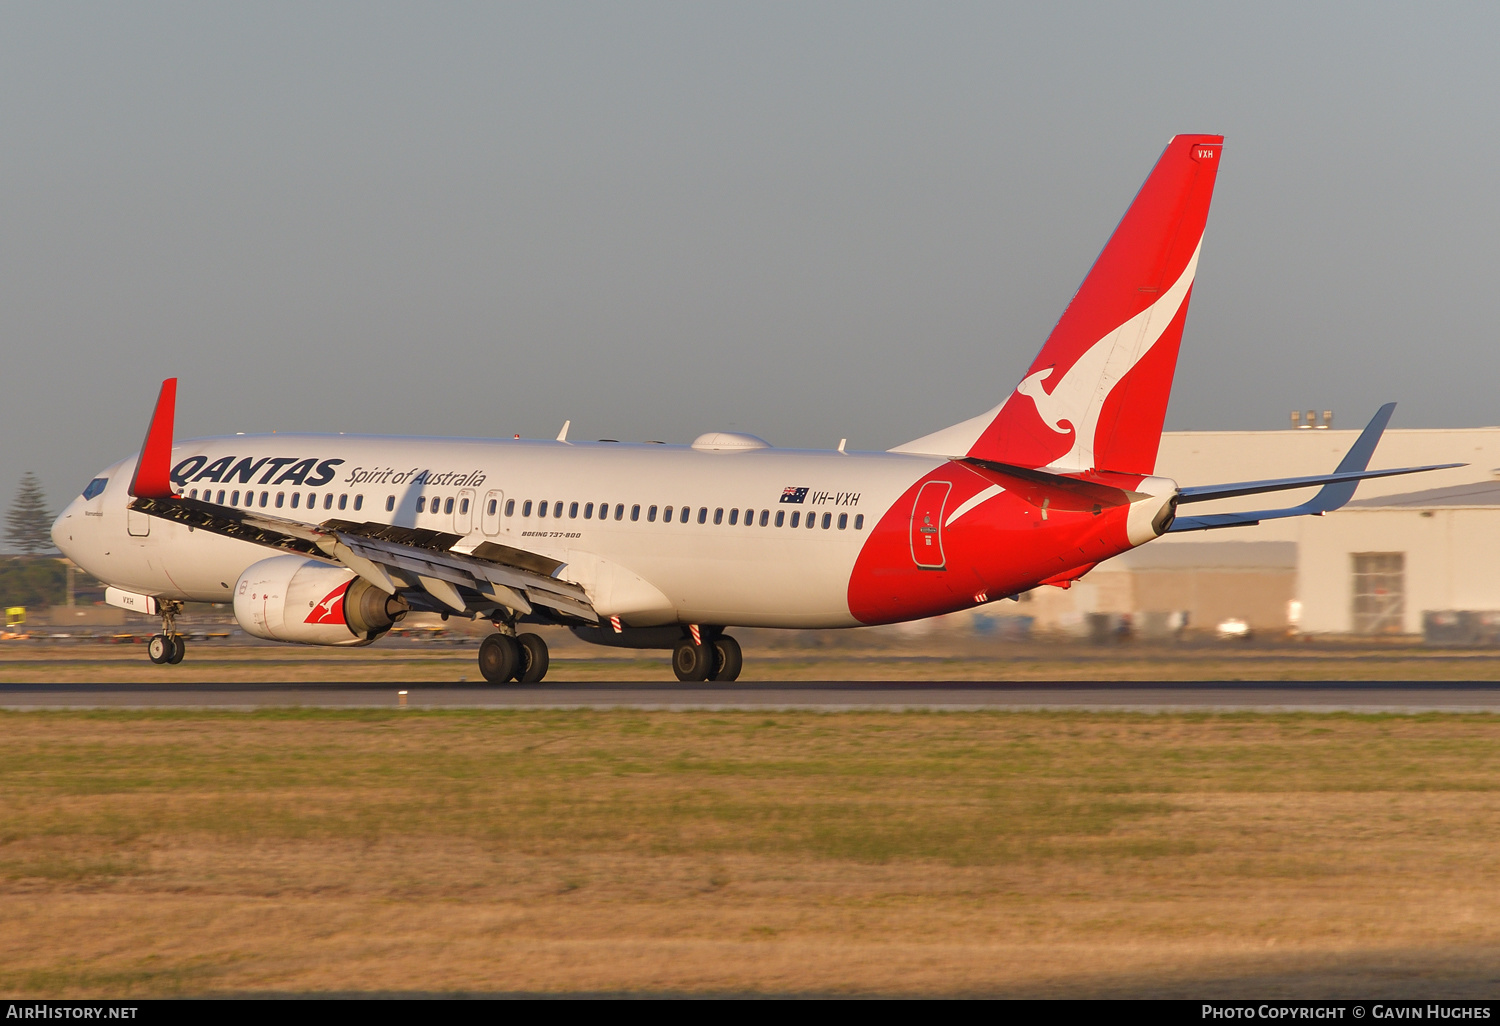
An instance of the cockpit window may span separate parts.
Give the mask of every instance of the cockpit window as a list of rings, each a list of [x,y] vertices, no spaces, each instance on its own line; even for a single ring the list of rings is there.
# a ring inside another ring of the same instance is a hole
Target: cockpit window
[[[108,479],[101,476],[90,481],[82,493],[83,499],[93,499],[102,493],[107,485]]]

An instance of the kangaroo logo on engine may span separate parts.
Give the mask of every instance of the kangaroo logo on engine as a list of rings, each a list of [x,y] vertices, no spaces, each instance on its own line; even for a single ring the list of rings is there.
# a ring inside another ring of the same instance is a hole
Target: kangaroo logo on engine
[[[312,609],[304,623],[311,624],[345,625],[346,621],[343,612],[343,598],[350,582],[344,582],[337,587]]]

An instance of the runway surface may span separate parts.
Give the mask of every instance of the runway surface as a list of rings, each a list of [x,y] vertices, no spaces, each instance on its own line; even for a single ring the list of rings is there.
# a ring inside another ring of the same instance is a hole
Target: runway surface
[[[627,708],[645,710],[1009,710],[1345,712],[1375,713],[1472,712],[1500,713],[1500,684],[1489,682],[1188,682],[1102,683],[826,682],[703,684],[612,683],[515,685],[425,683],[368,685],[364,684],[0,684],[0,708],[15,710],[50,708],[174,708],[241,710],[272,707],[393,708],[405,701],[408,708]]]

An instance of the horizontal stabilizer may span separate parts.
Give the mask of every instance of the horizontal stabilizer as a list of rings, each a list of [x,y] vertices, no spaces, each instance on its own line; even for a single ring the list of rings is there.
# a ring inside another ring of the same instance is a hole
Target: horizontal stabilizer
[[[1045,504],[1049,509],[1060,511],[1097,512],[1102,509],[1126,505],[1145,496],[1108,485],[980,458],[970,457],[956,461],[969,467],[985,478],[1013,493],[1031,505],[1040,508]]]

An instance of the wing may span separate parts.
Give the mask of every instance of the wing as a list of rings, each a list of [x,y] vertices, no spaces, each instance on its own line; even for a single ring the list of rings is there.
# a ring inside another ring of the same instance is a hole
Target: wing
[[[374,523],[331,520],[315,525],[181,497],[136,496],[129,504],[132,510],[200,530],[343,565],[391,595],[402,590],[422,591],[457,612],[504,606],[526,616],[538,605],[568,622],[599,622],[582,587],[555,577],[566,564],[540,554],[489,541],[466,545],[459,535]]]
[[[1178,503],[1184,504],[1321,485],[1320,490],[1310,499],[1298,505],[1282,508],[1175,518],[1169,529],[1172,533],[1237,526],[1248,526],[1267,520],[1306,515],[1321,515],[1339,509],[1351,499],[1360,480],[1409,474],[1465,466],[1459,463],[1371,471],[1366,468],[1395,408],[1396,403],[1388,403],[1381,407],[1331,474],[1218,485],[1179,488]]]

